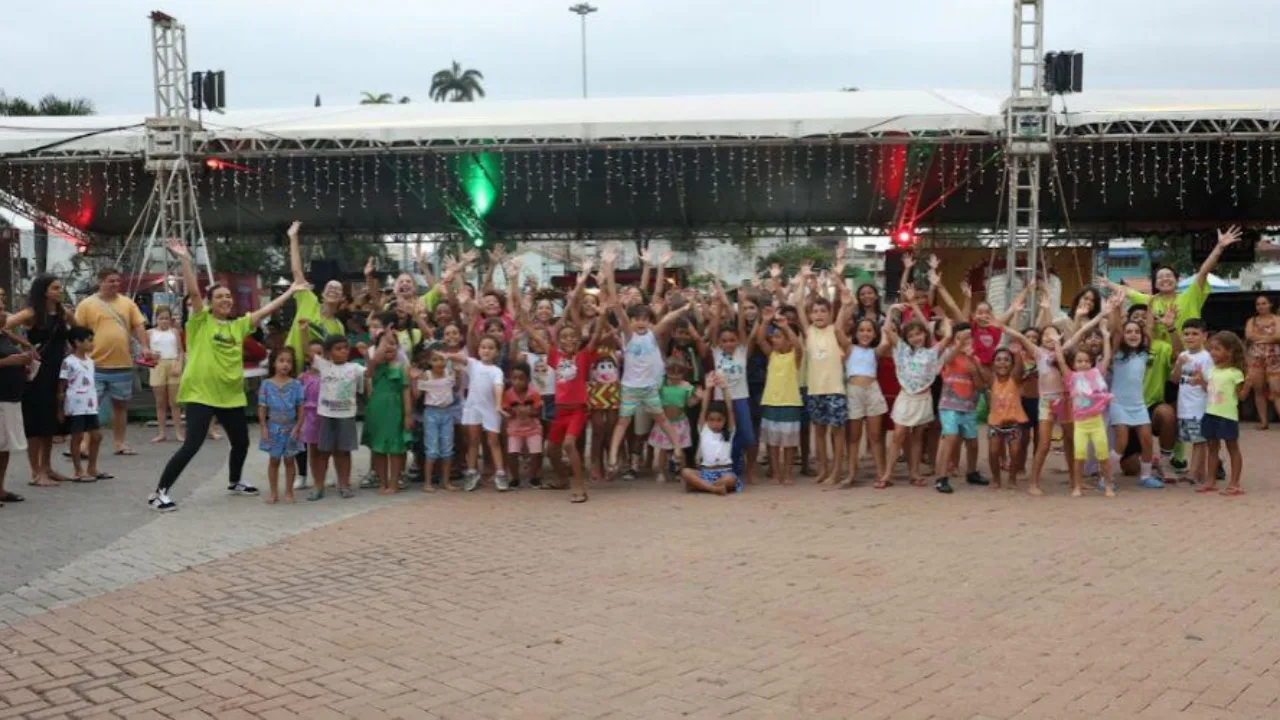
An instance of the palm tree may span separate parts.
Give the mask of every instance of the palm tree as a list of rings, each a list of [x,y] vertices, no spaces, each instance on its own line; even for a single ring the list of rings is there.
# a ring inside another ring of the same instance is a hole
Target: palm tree
[[[52,94],[46,95],[34,104],[20,97],[10,98],[0,91],[0,116],[35,116],[39,115],[52,116],[82,116],[96,114],[92,101],[84,98],[60,98]]]
[[[364,105],[377,104],[393,104],[393,96],[391,93],[381,93],[376,95],[365,90],[360,104]],[[407,104],[411,102],[410,98],[406,96],[402,96],[398,101],[394,101],[400,104]]]
[[[435,73],[431,80],[430,95],[434,101],[470,102],[475,100],[477,96],[483,98],[485,93],[481,83],[484,78],[480,71],[473,69],[464,70],[456,60],[451,62],[451,67]]]

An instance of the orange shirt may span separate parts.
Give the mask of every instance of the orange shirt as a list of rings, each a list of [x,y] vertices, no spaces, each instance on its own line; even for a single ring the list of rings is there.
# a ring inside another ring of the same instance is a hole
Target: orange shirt
[[[1021,386],[1012,376],[1004,379],[995,378],[992,383],[990,395],[990,406],[988,416],[988,424],[992,427],[1024,424],[1028,422],[1028,418],[1022,406]]]

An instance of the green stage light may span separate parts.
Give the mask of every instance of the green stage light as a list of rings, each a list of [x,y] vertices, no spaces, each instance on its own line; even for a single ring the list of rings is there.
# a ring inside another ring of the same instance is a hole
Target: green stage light
[[[457,157],[455,169],[461,188],[468,200],[472,210],[479,219],[487,216],[496,203],[502,187],[502,174],[501,161],[496,154],[488,152],[463,153]]]

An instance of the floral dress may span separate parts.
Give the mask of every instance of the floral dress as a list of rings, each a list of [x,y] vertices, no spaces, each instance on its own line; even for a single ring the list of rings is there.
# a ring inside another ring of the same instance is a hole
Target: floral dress
[[[292,458],[301,450],[299,442],[292,434],[297,421],[298,406],[303,403],[304,391],[302,383],[295,379],[279,385],[273,380],[269,379],[262,382],[258,394],[258,405],[267,409],[267,437],[260,442],[259,448],[274,458]]]

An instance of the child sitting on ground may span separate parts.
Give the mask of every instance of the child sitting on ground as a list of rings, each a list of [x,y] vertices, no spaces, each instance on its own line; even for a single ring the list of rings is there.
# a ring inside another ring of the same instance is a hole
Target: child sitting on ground
[[[699,422],[699,468],[685,468],[681,473],[686,491],[699,491],[722,495],[741,490],[741,481],[733,474],[732,465],[733,438],[735,425],[732,403],[710,402],[715,389],[727,390],[727,382],[716,373],[707,375],[706,391],[702,399],[702,409]]]

